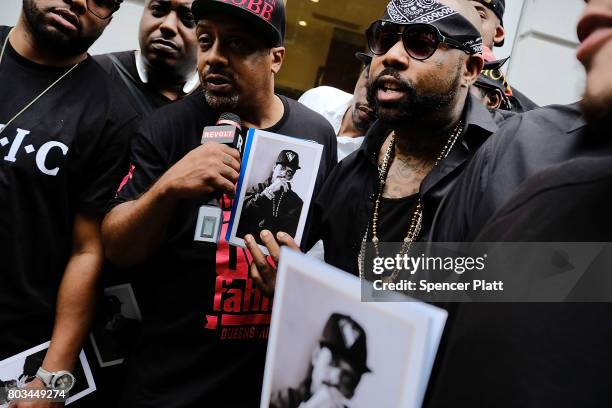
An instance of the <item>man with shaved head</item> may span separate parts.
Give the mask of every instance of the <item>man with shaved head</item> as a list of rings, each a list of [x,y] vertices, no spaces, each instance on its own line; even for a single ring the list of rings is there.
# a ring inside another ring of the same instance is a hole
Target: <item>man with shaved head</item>
[[[146,114],[171,102],[179,99],[195,90],[199,85],[196,65],[197,41],[195,31],[196,24],[191,9],[192,0],[146,0],[139,26],[139,49],[135,51],[116,52],[95,57],[112,79],[121,85],[128,100],[140,114]]]
[[[306,247],[320,239],[324,242],[326,262],[357,275],[361,242],[403,242],[407,245],[426,236],[432,220],[426,215],[433,213],[471,156],[486,138],[498,128],[497,123],[503,119],[499,113],[491,113],[468,91],[483,68],[482,41],[479,31],[480,19],[474,8],[465,1],[446,0],[439,2],[416,0],[411,2],[391,0],[381,20],[374,21],[367,31],[368,44],[373,56],[369,75],[368,100],[378,118],[369,131],[361,148],[344,159],[334,170],[314,204],[315,232],[309,238]],[[275,271],[251,239],[246,239],[254,259],[250,272],[266,290],[273,291]],[[274,260],[278,258],[278,242],[265,230],[262,236]],[[282,245],[295,245],[286,235],[276,235]]]

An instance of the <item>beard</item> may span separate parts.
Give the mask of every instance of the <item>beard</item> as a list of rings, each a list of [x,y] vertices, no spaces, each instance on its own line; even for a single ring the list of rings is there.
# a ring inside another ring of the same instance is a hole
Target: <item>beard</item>
[[[28,29],[37,44],[51,53],[63,57],[74,57],[85,53],[104,31],[105,25],[101,25],[97,30],[87,35],[83,34],[83,29],[80,24],[77,28],[78,30],[76,34],[71,35],[57,29],[51,29],[45,21],[46,14],[52,11],[55,7],[50,7],[44,10],[40,9],[35,3],[35,0],[23,0],[23,5],[22,9]]]
[[[397,70],[390,68],[386,68],[373,80],[369,81],[367,88],[367,97],[369,105],[374,109],[375,114],[382,124],[391,127],[412,122],[428,123],[435,119],[439,113],[447,108],[454,102],[461,84],[461,75],[458,69],[455,75],[446,87],[436,92],[430,92],[423,94],[410,82],[402,80]],[[377,93],[380,88],[380,78],[384,76],[391,76],[397,80],[400,84],[400,91],[405,93],[405,98],[398,102],[388,102],[382,103],[378,101]]]
[[[233,93],[229,95],[220,96],[212,94],[204,87],[204,96],[208,104],[213,110],[218,111],[233,111],[237,108],[240,99],[238,93]]]
[[[200,82],[203,92],[206,101],[211,108],[216,111],[226,111],[231,112],[236,110],[240,102],[240,95],[237,89],[233,73],[229,71],[222,71],[216,72],[211,70],[203,73],[199,71]],[[233,89],[228,94],[222,95],[215,94],[208,89],[206,85],[207,81],[205,79],[208,74],[214,74],[223,76],[232,85]]]

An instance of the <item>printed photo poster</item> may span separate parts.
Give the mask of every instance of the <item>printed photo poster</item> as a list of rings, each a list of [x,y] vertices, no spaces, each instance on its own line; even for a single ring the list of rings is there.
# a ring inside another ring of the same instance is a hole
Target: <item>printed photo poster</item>
[[[8,358],[0,362],[0,395],[0,408],[8,408],[9,404],[7,400],[7,396],[3,394],[5,387],[22,387],[28,382],[35,378],[37,370],[42,364],[49,346],[51,342],[47,342]],[[84,351],[80,351],[78,362],[72,373],[75,377],[76,382],[73,388],[70,392],[70,396],[66,401],[66,406],[95,391],[96,387],[92,373]]]
[[[292,236],[298,245],[301,241],[318,173],[323,146],[315,142],[307,141],[259,130],[251,129],[247,136],[240,175],[226,239],[233,245],[245,247],[243,237],[251,233],[259,243],[263,251],[267,254],[267,250],[261,244],[259,233],[266,228],[275,234],[281,230]]]
[[[105,288],[103,297],[99,307],[102,313],[98,313],[90,334],[90,339],[100,367],[107,367],[122,364],[129,349],[134,340],[139,335],[142,317],[131,283]]]
[[[279,265],[262,394],[261,408],[279,408],[313,406],[330,408],[353,407],[415,408],[421,406],[447,315],[444,310],[401,296],[394,302],[361,303],[361,284],[358,278],[298,252],[283,247]]]

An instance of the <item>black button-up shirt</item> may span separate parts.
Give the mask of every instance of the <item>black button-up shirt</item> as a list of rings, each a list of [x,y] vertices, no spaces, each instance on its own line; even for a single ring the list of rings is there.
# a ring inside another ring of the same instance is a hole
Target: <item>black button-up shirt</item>
[[[312,227],[305,245],[306,250],[319,239],[323,240],[325,252],[325,262],[351,273],[357,274],[357,260],[362,240],[370,220],[378,187],[378,155],[390,131],[379,122],[375,122],[366,136],[361,148],[340,162],[331,173],[324,186],[314,202]],[[429,173],[422,183],[419,193],[424,206],[424,216],[421,237],[427,237],[433,217],[440,202],[450,189],[470,158],[483,142],[498,129],[498,124],[511,114],[498,112],[491,113],[474,97],[469,95],[464,111],[463,120],[466,125],[459,141],[445,159]]]

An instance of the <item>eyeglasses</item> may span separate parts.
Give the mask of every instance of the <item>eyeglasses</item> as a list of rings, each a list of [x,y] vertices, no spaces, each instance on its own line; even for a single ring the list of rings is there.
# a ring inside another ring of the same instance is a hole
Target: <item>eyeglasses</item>
[[[441,43],[447,44],[449,47],[461,50],[468,54],[470,53],[465,46],[456,40],[445,36],[433,25],[420,23],[416,24],[405,25],[403,32],[400,32],[400,24],[379,20],[371,25],[366,32],[367,39],[369,47],[373,54],[378,55],[382,55],[389,51],[397,42],[399,37],[401,37],[404,48],[411,57],[417,60],[425,60],[431,57],[435,52]]]
[[[86,0],[88,11],[91,12],[95,16],[99,18],[104,20],[110,18],[114,12],[118,11],[120,4],[123,0]]]

